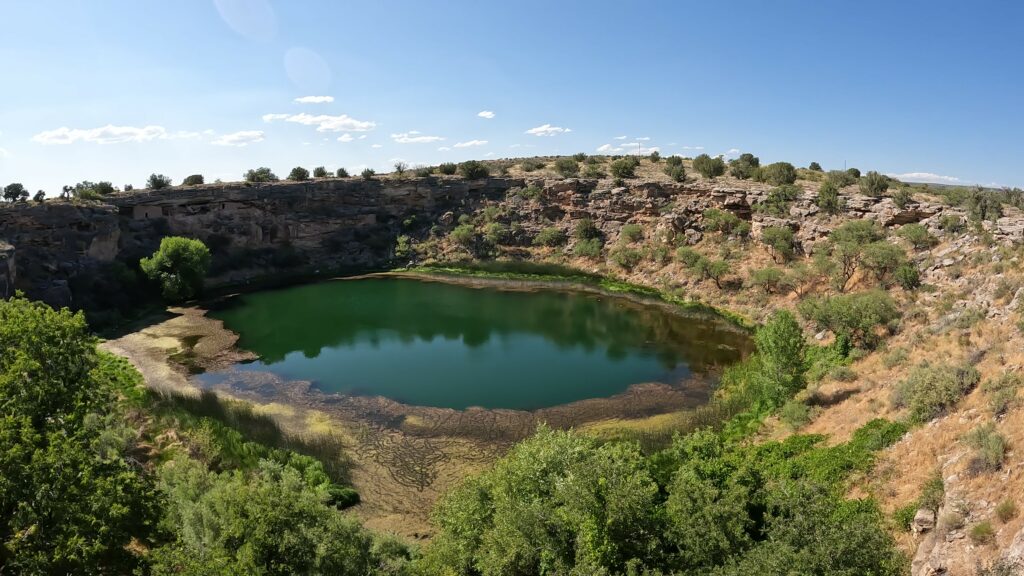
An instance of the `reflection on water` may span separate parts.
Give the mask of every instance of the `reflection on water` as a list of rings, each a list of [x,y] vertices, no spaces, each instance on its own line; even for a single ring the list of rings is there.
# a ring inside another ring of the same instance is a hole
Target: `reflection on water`
[[[737,361],[749,347],[748,337],[712,318],[671,314],[660,307],[640,304],[624,299],[569,291],[504,291],[398,278],[372,278],[321,283],[238,296],[230,307],[211,313],[240,335],[239,346],[257,353],[259,360],[236,369],[268,371],[290,380],[310,380],[323,391],[385,396],[410,404],[457,408],[470,407],[530,409],[616,394],[637,382],[676,382],[693,372],[701,373]]]

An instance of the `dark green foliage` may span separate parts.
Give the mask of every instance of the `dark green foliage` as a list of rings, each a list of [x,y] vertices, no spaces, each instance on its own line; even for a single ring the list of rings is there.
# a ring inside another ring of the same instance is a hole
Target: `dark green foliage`
[[[900,209],[904,209],[913,199],[913,195],[909,186],[901,185],[892,196],[894,202]]]
[[[822,172],[823,170],[821,166],[818,162],[814,162],[812,161],[808,166],[808,170],[819,172]]]
[[[785,262],[791,260],[795,254],[795,237],[793,231],[789,227],[781,226],[779,227],[767,227],[762,230],[761,237],[761,242],[768,247],[775,262]]]
[[[789,185],[782,185],[770,190],[765,200],[754,207],[759,211],[777,216],[788,216],[791,203],[799,197],[800,189],[795,186]]]
[[[555,161],[555,170],[560,176],[568,178],[577,176],[579,173],[579,165],[577,161],[570,157],[564,157]]]
[[[764,380],[762,398],[779,407],[788,398],[804,387],[805,359],[806,345],[802,330],[794,317],[787,311],[777,311],[769,319],[754,335],[760,363],[760,378]]]
[[[679,166],[679,167],[683,166],[683,158],[677,155],[673,155],[665,158],[666,166]]]
[[[328,172],[324,166],[319,166],[314,168],[312,175],[315,178],[324,178],[328,177]]]
[[[42,203],[45,199],[46,193],[42,190],[38,190],[36,194],[33,197],[33,201],[34,201],[38,203]]]
[[[207,247],[199,240],[180,237],[166,237],[161,240],[160,247],[151,257],[140,259],[140,267],[147,277],[160,284],[163,297],[169,301],[174,302],[190,299],[201,292],[205,276],[210,264],[210,253]]]
[[[860,173],[855,177],[847,171],[831,170],[826,175],[825,182],[830,182],[836,186],[839,189],[849,186],[857,182]]]
[[[731,273],[731,268],[728,262],[724,260],[715,260],[703,259],[697,263],[695,267],[698,273],[705,279],[711,279],[719,290],[723,288],[722,282],[727,275]]]
[[[921,287],[920,274],[916,266],[910,263],[905,263],[898,266],[894,272],[894,278],[897,284],[905,290],[912,290]]]
[[[310,174],[307,168],[299,166],[293,168],[290,172],[288,176],[288,180],[295,181],[305,181],[310,179]]]
[[[838,214],[842,209],[842,204],[838,193],[838,189],[833,180],[826,179],[819,188],[816,203],[821,210],[827,214],[832,215]]]
[[[584,218],[577,221],[574,226],[574,237],[579,240],[597,239],[601,237],[601,232],[590,218]]]
[[[28,200],[29,192],[21,183],[13,183],[6,185],[3,189],[3,197],[6,201],[13,202]]]
[[[754,178],[757,174],[760,163],[759,158],[749,153],[743,153],[737,158],[729,162],[729,172],[731,176],[740,179],[749,179]]]
[[[828,329],[840,337],[867,348],[873,348],[879,341],[878,329],[889,328],[900,316],[900,312],[892,298],[885,292],[875,290],[852,294],[810,298],[799,303],[798,308],[804,318],[816,324],[817,329]]]
[[[706,154],[701,154],[692,161],[693,168],[705,178],[715,178],[724,174],[725,170],[725,161],[719,156],[713,158]]]
[[[349,176],[349,172],[343,167],[341,167],[336,170],[335,176],[338,178],[348,178]]]
[[[906,264],[906,256],[903,249],[889,242],[883,240],[870,243],[864,246],[861,258],[863,266],[872,273],[879,282],[884,286],[888,285],[895,271]]]
[[[795,167],[791,164],[787,162],[777,162],[762,167],[759,173],[760,180],[776,186],[790,185],[796,181],[797,173]]]
[[[665,174],[669,176],[674,182],[684,182],[686,178],[686,172],[682,164],[666,164],[665,169]]]
[[[244,178],[246,182],[254,183],[275,182],[279,179],[268,167],[259,167],[261,168],[251,169],[244,174]]]
[[[587,238],[578,240],[573,247],[573,254],[579,257],[594,259],[596,259],[600,257],[603,245],[600,238]]]
[[[830,234],[830,239],[836,244],[849,243],[860,246],[881,240],[885,235],[884,231],[875,221],[866,219],[846,221],[838,227]]]
[[[643,229],[639,224],[631,223],[623,226],[620,232],[620,241],[627,242],[637,242],[643,239]]]
[[[911,243],[915,249],[921,250],[932,246],[937,243],[937,239],[929,233],[927,228],[924,225],[916,223],[910,223],[902,226],[897,230],[896,235]]]
[[[964,442],[973,449],[968,466],[968,471],[977,474],[984,472],[991,472],[999,470],[1002,466],[1007,448],[1006,438],[997,431],[994,423],[989,422],[973,428],[964,438]]]
[[[651,162],[653,163],[657,163],[661,161],[661,156],[659,151],[655,150],[655,151],[651,152],[648,157]]]
[[[511,237],[511,230],[507,225],[499,222],[490,222],[483,227],[483,237],[490,245],[499,245],[506,244]]]
[[[861,173],[859,169],[855,168],[850,168],[846,170],[846,174],[855,180],[859,179],[861,177]]]
[[[573,160],[577,162],[583,162],[589,160],[587,154],[583,153],[577,153],[572,156]]]
[[[450,237],[455,243],[466,248],[470,248],[474,246],[477,238],[475,230],[472,224],[466,223],[459,224],[451,233]]]
[[[700,253],[689,247],[683,246],[678,249],[676,253],[676,258],[684,267],[691,268],[695,267],[702,258],[704,258]]]
[[[749,284],[754,287],[759,287],[766,293],[774,293],[779,291],[785,284],[785,273],[780,268],[774,267],[765,267],[767,268],[756,269],[751,271],[749,277]]]
[[[189,176],[188,176],[183,180],[182,185],[187,186],[193,186],[200,185],[204,184],[204,179],[203,175],[199,174],[194,174]]]
[[[635,169],[639,166],[639,161],[634,157],[631,156],[618,159],[610,163],[610,171],[613,177],[623,179],[635,177]]]
[[[730,235],[737,231],[749,233],[749,227],[743,225],[747,223],[731,212],[712,208],[704,211],[702,217],[702,227],[704,231],[711,232],[719,232],[725,235]]]
[[[149,176],[147,180],[147,188],[154,190],[164,189],[171,186],[171,179],[168,177],[161,174],[156,174],[154,173]]]
[[[995,221],[1003,216],[1002,206],[1000,200],[993,194],[980,188],[971,191],[966,201],[966,205],[969,217],[971,221],[979,223],[983,221]]]
[[[964,225],[963,220],[959,216],[952,214],[944,214],[940,219],[938,225],[941,230],[952,233],[961,233],[964,229]]]
[[[565,232],[559,228],[555,227],[547,227],[540,231],[533,240],[533,244],[537,246],[543,246],[554,247],[562,245],[567,241],[567,236]]]
[[[638,250],[634,248],[626,246],[617,246],[609,255],[610,260],[620,267],[628,271],[633,269],[642,261],[643,257],[642,253]]]
[[[373,180],[376,174],[375,170],[371,168],[365,168],[361,173],[361,177],[365,180],[370,181],[368,180]]]
[[[458,170],[459,174],[468,179],[479,179],[488,177],[490,174],[489,168],[484,163],[474,160],[469,160],[458,165]]]
[[[439,172],[444,175],[454,175],[459,167],[454,163],[450,162],[441,163],[438,167]]]
[[[879,197],[889,188],[889,179],[875,171],[870,171],[860,179],[860,189],[863,194],[874,197]]]
[[[980,377],[978,371],[971,366],[953,366],[946,364],[921,364],[910,371],[906,379],[898,384],[893,395],[893,403],[898,407],[904,407],[909,410],[911,421],[918,423],[924,423],[940,415],[957,402],[978,384]]]

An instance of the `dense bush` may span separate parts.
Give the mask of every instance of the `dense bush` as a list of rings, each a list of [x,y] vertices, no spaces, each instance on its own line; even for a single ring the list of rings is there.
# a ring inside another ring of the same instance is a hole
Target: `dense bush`
[[[476,234],[475,229],[472,224],[466,223],[462,223],[455,227],[450,234],[450,239],[460,246],[467,248],[472,248],[476,242]]]
[[[725,170],[725,164],[723,159],[719,156],[713,158],[706,154],[701,154],[695,158],[692,162],[693,169],[706,178],[715,178],[724,174]]]
[[[186,177],[183,181],[181,185],[187,186],[191,186],[200,185],[204,184],[204,179],[203,175],[199,174],[195,174]]]
[[[702,229],[707,232],[719,232],[725,235],[729,235],[737,231],[742,232],[744,236],[749,233],[749,224],[730,211],[711,208],[704,211],[702,215]]]
[[[293,168],[290,172],[288,176],[288,180],[295,181],[305,181],[310,179],[310,174],[307,168],[299,166]]]
[[[146,276],[160,284],[163,297],[169,301],[175,302],[190,299],[201,292],[205,276],[210,264],[210,253],[207,247],[199,240],[174,236],[162,238],[159,249],[150,257],[141,259],[139,265]]]
[[[606,173],[600,166],[587,163],[583,175],[585,178],[604,179],[607,175]]]
[[[793,184],[796,180],[797,174],[795,167],[791,164],[787,162],[777,162],[765,166],[760,169],[759,176],[762,181],[776,186],[780,186]]]
[[[918,223],[909,223],[902,226],[897,230],[896,235],[908,241],[914,248],[920,250],[931,247],[937,243],[937,239],[929,233],[927,228],[923,225]]]
[[[812,161],[808,166],[808,170],[819,172],[822,172],[823,170],[821,166],[818,162]]]
[[[483,237],[490,245],[500,245],[505,244],[511,239],[511,231],[508,225],[498,222],[490,222],[483,227]]]
[[[572,156],[573,160],[577,162],[583,162],[588,160],[588,158],[587,154],[583,153],[577,153]]]
[[[170,187],[172,183],[170,178],[164,175],[153,173],[147,179],[147,188],[154,190],[158,190]]]
[[[618,159],[610,163],[610,171],[613,177],[622,179],[635,177],[635,169],[638,167],[639,163],[633,156]]]
[[[601,232],[595,224],[590,218],[582,218],[575,223],[574,228],[574,237],[579,240],[597,239],[601,237]]]
[[[371,168],[366,168],[360,173],[361,177],[365,180],[373,180],[376,174],[375,170]]]
[[[349,173],[346,168],[341,167],[336,170],[335,176],[338,178],[347,178],[349,177]]]
[[[920,274],[916,266],[910,263],[904,263],[896,268],[894,274],[894,278],[897,284],[906,290],[913,290],[921,286]]]
[[[878,331],[883,328],[889,328],[900,316],[900,312],[892,298],[886,293],[878,290],[830,297],[816,297],[803,300],[798,306],[800,313],[809,321],[813,322],[819,330],[828,329],[837,336],[867,348],[873,348],[879,341]]]
[[[656,151],[651,152],[648,157],[651,163],[657,163],[661,161],[661,156],[659,151],[655,150]]]
[[[562,245],[567,241],[567,236],[564,231],[557,227],[548,227],[543,229],[537,234],[533,240],[533,244],[537,246],[543,246],[554,247]]]
[[[319,166],[314,168],[312,175],[315,178],[328,178],[328,172],[324,166]]]
[[[458,165],[458,170],[459,174],[468,179],[479,179],[488,177],[490,174],[489,168],[484,163],[474,160],[469,160]]]
[[[771,189],[764,200],[754,206],[757,211],[780,217],[789,216],[791,203],[798,198],[801,190],[795,186],[789,185],[783,185]]]
[[[767,267],[765,268],[755,269],[750,272],[748,281],[751,286],[760,288],[766,293],[773,293],[779,291],[780,288],[784,286],[785,280],[785,273],[780,268],[774,267]]]
[[[618,246],[610,252],[609,257],[613,263],[626,270],[629,271],[636,267],[642,261],[643,257],[642,253],[637,249],[627,246]]]
[[[729,171],[730,175],[738,179],[750,179],[755,177],[760,166],[760,162],[759,158],[749,153],[743,153],[737,158],[729,162]]]
[[[677,249],[676,258],[685,268],[694,268],[703,257],[702,255],[692,248],[684,246]]]
[[[601,239],[595,237],[577,240],[573,247],[573,254],[579,257],[594,259],[596,259],[600,257],[603,245]]]
[[[906,256],[903,249],[889,242],[883,240],[870,243],[864,246],[862,256],[862,262],[865,268],[872,273],[882,286],[887,286],[897,269],[906,264]]]
[[[571,157],[563,157],[555,161],[555,170],[560,175],[567,178],[577,176],[579,173],[579,165],[577,161]]]
[[[621,228],[620,235],[620,240],[624,242],[637,242],[643,239],[643,229],[639,224],[632,223],[626,224]]]
[[[683,167],[683,158],[677,155],[672,155],[665,158],[666,167],[672,166],[676,166]]]
[[[664,171],[674,182],[684,182],[686,178],[686,172],[684,167],[680,164],[674,165],[667,163]]]
[[[984,382],[982,390],[988,398],[991,411],[994,417],[1002,416],[1018,404],[1018,391],[1024,384],[1024,377],[1014,373],[1004,373],[997,378]]]
[[[268,167],[260,167],[258,168],[248,170],[244,175],[244,180],[247,182],[256,183],[275,182],[279,179]]]
[[[12,183],[3,187],[3,198],[7,201],[12,202],[25,201],[29,196],[28,190],[20,183]]]
[[[830,180],[826,180],[819,188],[816,204],[821,210],[827,214],[832,215],[838,214],[842,209],[842,204],[838,193],[838,189],[835,183]]]
[[[986,472],[998,471],[1002,466],[1007,448],[1005,437],[998,432],[994,423],[988,422],[974,428],[965,435],[964,440],[973,450],[968,466],[968,470],[975,474]]]
[[[535,159],[526,159],[520,162],[520,166],[523,171],[528,173],[543,169],[546,165],[546,163],[542,161]]]
[[[444,175],[454,175],[459,167],[454,163],[450,162],[441,163],[438,167],[439,172]]]
[[[955,404],[979,383],[979,372],[971,366],[953,366],[946,364],[921,364],[911,370],[905,380],[898,384],[893,395],[894,406],[908,408],[911,420],[918,423],[924,423],[940,415]]]
[[[791,228],[784,226],[771,226],[763,229],[761,233],[761,242],[768,247],[772,257],[775,262],[785,262],[791,260],[795,254],[796,249],[794,232]]]
[[[856,168],[850,168],[845,171],[847,175],[855,181],[861,177],[861,171]]]
[[[870,171],[860,179],[860,189],[863,194],[874,197],[880,197],[889,187],[889,178],[874,171]]]
[[[827,173],[824,182],[833,184],[839,189],[849,186],[857,182],[857,178],[859,178],[859,172],[856,178],[847,171],[833,170]]]

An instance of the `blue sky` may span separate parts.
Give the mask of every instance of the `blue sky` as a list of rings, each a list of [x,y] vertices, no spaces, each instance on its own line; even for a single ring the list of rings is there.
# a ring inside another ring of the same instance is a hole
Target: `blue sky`
[[[266,165],[283,177],[294,166],[388,170],[398,158],[412,165],[462,160],[642,148],[680,155],[755,153],[764,161],[819,162],[827,169],[846,165],[946,182],[1023,186],[1024,2],[879,1],[585,2],[383,0],[342,2],[250,0],[0,1],[0,185],[14,181],[55,194],[62,185],[88,179],[140,186],[152,171],[178,180],[191,173],[236,181],[247,168]],[[306,96],[330,101],[300,102]]]

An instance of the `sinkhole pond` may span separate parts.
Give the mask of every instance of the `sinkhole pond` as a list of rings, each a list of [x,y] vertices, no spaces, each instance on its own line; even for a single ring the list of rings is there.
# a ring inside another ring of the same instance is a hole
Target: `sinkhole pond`
[[[613,396],[634,384],[656,382],[680,386],[692,375],[708,374],[739,360],[750,348],[749,335],[722,320],[705,314],[676,313],[665,306],[600,293],[542,288],[532,290],[485,288],[411,278],[381,276],[331,281],[239,295],[209,313],[239,335],[238,347],[253,352],[259,359],[235,365],[231,371],[266,371],[282,379],[308,381],[322,392],[386,397],[406,404],[444,408],[537,409],[585,399]],[[218,373],[201,376],[206,383],[215,383]]]

